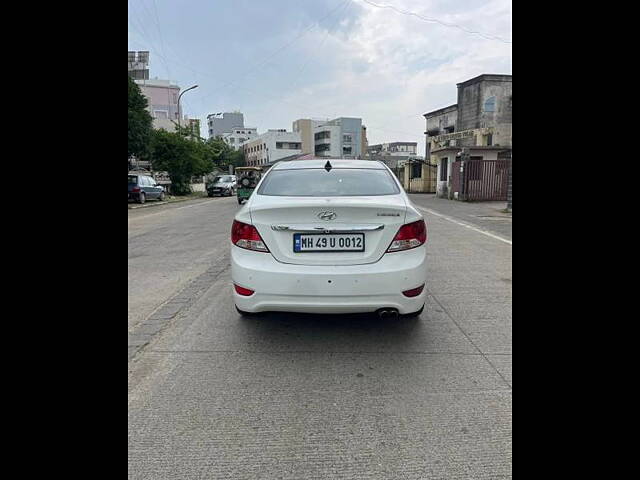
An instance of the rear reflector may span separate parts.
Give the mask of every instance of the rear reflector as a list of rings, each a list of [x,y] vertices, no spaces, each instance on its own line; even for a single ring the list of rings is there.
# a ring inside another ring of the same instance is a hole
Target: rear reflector
[[[269,251],[259,234],[255,226],[234,220],[231,233],[231,240],[233,244],[241,248],[256,251],[269,253]]]
[[[234,283],[235,290],[239,295],[246,296],[251,296],[254,292],[253,290],[242,287],[235,284]]]
[[[423,219],[418,221],[403,225],[399,230],[386,252],[393,252],[411,249],[426,243],[427,237],[426,225]]]
[[[424,284],[419,287],[405,291],[402,292],[404,296],[409,297],[415,297],[421,294],[424,288]]]

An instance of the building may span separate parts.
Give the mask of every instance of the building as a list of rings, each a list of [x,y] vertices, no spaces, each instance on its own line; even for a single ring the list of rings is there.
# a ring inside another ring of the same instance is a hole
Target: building
[[[315,142],[314,138],[315,128],[320,126],[329,121],[329,119],[324,120],[314,119],[298,119],[293,122],[292,127],[292,132],[299,132],[301,136],[302,150],[304,154],[315,154]]]
[[[484,74],[457,84],[457,103],[425,114],[426,126],[426,157],[430,163],[437,165],[437,194],[442,197],[451,197],[452,177],[452,163],[463,154],[470,160],[494,161],[511,158],[512,107],[512,75]]]
[[[253,127],[238,127],[240,128],[235,128],[230,132],[222,134],[222,137],[225,142],[236,150],[238,150],[248,141],[257,137],[257,128]]]
[[[403,156],[405,157],[417,155],[417,142],[391,142],[382,144],[370,145],[367,149],[367,153],[372,156]]]
[[[149,80],[149,51],[128,51],[128,75],[134,80]]]
[[[178,108],[178,97],[180,93],[180,87],[169,80],[153,79],[144,79],[142,80],[135,80],[136,84],[140,87],[141,93],[147,98],[149,110],[153,119],[153,128],[158,129],[164,129],[168,131],[175,131],[178,120],[182,113]]]
[[[366,127],[363,127],[361,118],[340,117],[332,120],[304,119],[295,120],[292,125],[293,132],[299,133],[301,137],[302,149],[304,154],[311,154],[317,157],[352,158],[362,158],[366,152]]]
[[[244,129],[244,118],[242,112],[226,112],[224,113],[215,113],[207,116],[209,138],[221,137],[225,134],[230,134],[236,129]]]
[[[249,166],[269,166],[279,160],[284,158],[302,154],[302,142],[300,132],[288,132],[284,129],[272,129],[252,139],[245,142],[242,146],[244,152],[246,165]]]

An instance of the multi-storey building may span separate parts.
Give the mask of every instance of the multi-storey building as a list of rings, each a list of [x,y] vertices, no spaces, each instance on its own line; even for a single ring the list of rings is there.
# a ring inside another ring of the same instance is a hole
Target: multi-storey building
[[[446,197],[451,186],[451,165],[465,148],[471,160],[495,160],[503,158],[510,158],[511,150],[512,110],[512,75],[503,75],[484,74],[457,84],[457,103],[425,114],[426,126],[426,159],[433,164],[437,164],[437,194]]]
[[[382,144],[370,145],[367,149],[367,153],[372,156],[409,156],[417,154],[417,142],[391,142]]]
[[[243,144],[253,139],[257,136],[257,128],[253,127],[238,127],[240,128],[235,128],[230,132],[222,134],[222,137],[225,142],[236,150],[242,148]]]
[[[182,111],[178,109],[178,97],[180,93],[180,87],[169,80],[155,79],[134,80],[140,88],[142,94],[147,98],[148,104],[148,108],[153,119],[153,128],[158,129],[164,129],[168,131],[174,131],[181,115]]]
[[[207,118],[209,138],[213,138],[231,133],[236,129],[244,129],[244,118],[242,112],[226,112],[224,113],[219,113],[209,114]]]
[[[302,144],[300,132],[288,132],[283,129],[272,129],[252,139],[245,142],[242,147],[245,155],[245,161],[247,166],[269,166],[276,162],[284,158],[302,154]]]

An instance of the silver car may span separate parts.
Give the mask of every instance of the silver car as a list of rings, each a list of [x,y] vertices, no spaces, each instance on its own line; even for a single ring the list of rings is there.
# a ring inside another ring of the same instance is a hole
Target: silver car
[[[208,197],[218,196],[230,196],[235,195],[237,188],[236,179],[236,175],[221,175],[216,177],[206,186]]]

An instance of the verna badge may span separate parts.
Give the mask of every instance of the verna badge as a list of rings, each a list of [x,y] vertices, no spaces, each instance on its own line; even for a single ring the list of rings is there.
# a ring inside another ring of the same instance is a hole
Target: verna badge
[[[337,216],[335,212],[328,211],[324,211],[317,214],[318,218],[327,221],[333,220],[338,217]]]

